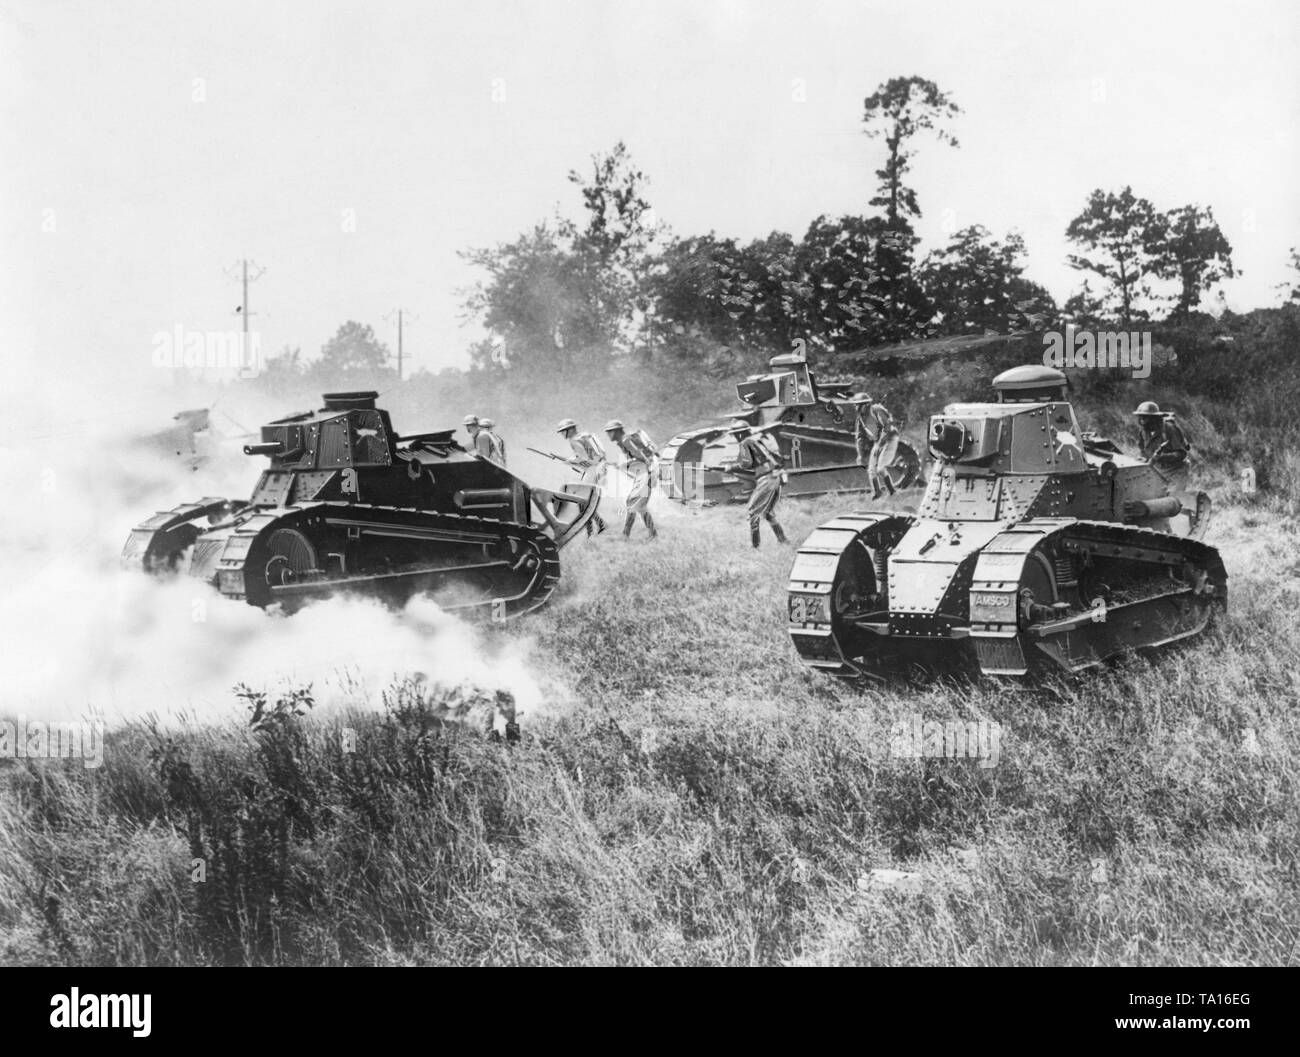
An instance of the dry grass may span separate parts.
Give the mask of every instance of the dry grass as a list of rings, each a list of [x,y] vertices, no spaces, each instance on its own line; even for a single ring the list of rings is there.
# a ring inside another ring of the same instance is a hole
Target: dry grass
[[[1300,923],[1297,889],[1300,630],[1297,522],[1268,501],[1232,506],[1221,501],[1213,536],[1229,564],[1233,606],[1222,627],[1196,645],[1123,660],[1097,675],[1028,686],[982,681],[852,688],[804,672],[785,638],[783,592],[791,549],[748,550],[741,509],[661,516],[662,541],[601,539],[566,550],[566,582],[554,604],[533,619],[486,635],[529,638],[541,675],[568,690],[549,713],[524,718],[524,740],[512,746],[436,720],[447,693],[374,714],[265,721],[259,730],[194,728],[168,733],[142,725],[110,735],[102,770],[38,763],[0,766],[0,963],[496,963],[1279,964],[1295,960]],[[1006,732],[999,765],[890,757],[890,726],[910,714],[996,719]],[[793,539],[840,509],[825,500],[783,509]],[[887,887],[866,879],[882,866],[917,874],[913,882]],[[193,859],[205,860],[206,881],[190,880]],[[341,728],[358,731],[350,752]]]

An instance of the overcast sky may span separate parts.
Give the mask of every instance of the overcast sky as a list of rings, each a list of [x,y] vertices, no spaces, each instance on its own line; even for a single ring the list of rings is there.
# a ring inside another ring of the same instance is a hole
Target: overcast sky
[[[710,231],[744,240],[777,229],[799,235],[817,214],[866,213],[883,147],[861,134],[862,99],[890,76],[918,74],[936,81],[965,111],[953,126],[960,148],[920,140],[913,178],[922,209],[923,251],[944,239],[944,224],[1022,231],[1029,249],[1027,273],[1063,300],[1079,285],[1062,232],[1092,189],[1131,186],[1163,209],[1191,202],[1213,207],[1244,274],[1225,289],[1234,309],[1277,304],[1289,246],[1300,244],[1297,129],[1300,125],[1300,6],[1293,1],[1028,3],[677,0],[665,2],[458,0],[434,3],[0,0],[0,192],[5,362],[0,382],[28,368],[97,386],[148,372],[156,331],[236,328],[237,285],[223,273],[245,255],[266,269],[251,291],[264,349],[296,344],[313,354],[345,318],[369,322],[392,343],[395,328],[382,317],[401,304],[417,315],[406,335],[413,368],[462,365],[469,334],[459,327],[457,289],[472,280],[456,251],[509,239],[559,208],[577,212],[566,172],[622,138],[647,176],[657,215],[679,235]]]

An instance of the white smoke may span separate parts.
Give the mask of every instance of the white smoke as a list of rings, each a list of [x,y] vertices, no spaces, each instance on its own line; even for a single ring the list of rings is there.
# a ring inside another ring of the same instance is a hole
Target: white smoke
[[[124,422],[120,413],[65,422],[24,423],[0,448],[0,487],[7,498],[6,539],[0,550],[0,581],[5,584],[0,633],[9,662],[0,695],[0,715],[25,715],[30,719],[77,719],[93,713],[113,721],[149,714],[224,717],[243,709],[232,689],[239,683],[270,692],[311,684],[316,703],[378,706],[384,691],[414,675],[435,684],[511,691],[521,714],[540,709],[544,694],[530,670],[525,640],[491,635],[418,596],[399,612],[370,599],[338,598],[314,604],[288,617],[224,599],[213,589],[187,577],[161,580],[119,569],[119,553],[130,529],[151,514],[206,495],[247,497],[263,462],[242,455],[243,435],[214,415],[209,436],[199,436],[197,468],[191,450],[172,445],[170,413],[157,412],[141,423]],[[256,426],[264,419],[243,413],[233,417]]]

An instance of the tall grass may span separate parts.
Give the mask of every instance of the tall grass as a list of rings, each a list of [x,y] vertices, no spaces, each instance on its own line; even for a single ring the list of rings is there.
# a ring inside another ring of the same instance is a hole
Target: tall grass
[[[1263,506],[1223,504],[1213,532],[1229,563],[1233,607],[1220,628],[1193,645],[1125,659],[1095,674],[1021,686],[984,679],[846,686],[807,673],[795,660],[782,627],[789,548],[750,550],[740,509],[663,516],[660,542],[598,540],[566,550],[565,582],[553,605],[525,623],[484,631],[489,639],[526,637],[543,681],[559,688],[547,710],[524,718],[517,744],[444,719],[465,708],[463,687],[396,687],[383,711],[313,716],[308,692],[262,700],[256,726],[134,726],[110,733],[103,768],[33,760],[0,764],[0,962],[29,964],[822,963],[951,964],[1284,963],[1293,958],[1300,921],[1297,876],[1300,631],[1293,616],[1300,598],[1295,522]],[[996,720],[1005,731],[1000,762],[892,757],[891,729],[912,716]],[[794,539],[841,508],[825,500],[782,508]],[[892,885],[871,872],[884,867],[916,876]]]

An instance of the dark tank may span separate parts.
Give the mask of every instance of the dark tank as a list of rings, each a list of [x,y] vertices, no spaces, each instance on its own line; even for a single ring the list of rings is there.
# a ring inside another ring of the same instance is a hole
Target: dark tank
[[[768,374],[753,375],[735,387],[741,406],[728,417],[678,434],[664,445],[659,460],[660,483],[668,497],[685,502],[723,503],[744,500],[752,490],[753,482],[715,467],[733,460],[736,444],[726,431],[739,420],[767,435],[780,448],[788,475],[784,491],[787,496],[813,496],[827,493],[872,491],[868,469],[858,464],[854,430],[857,406],[863,401],[851,393],[851,384],[819,381],[802,353],[773,356]],[[911,486],[920,475],[920,461],[914,449],[900,438],[894,458],[886,470],[896,490]]]
[[[290,610],[309,600],[341,591],[371,593],[398,600],[429,590],[451,609],[483,608],[497,620],[538,608],[546,602],[560,580],[559,552],[595,514],[601,490],[593,485],[571,484],[561,492],[532,488],[500,466],[468,452],[454,440],[454,430],[398,437],[387,412],[376,407],[377,392],[326,393],[322,410],[282,418],[261,427],[261,442],[244,446],[245,454],[270,458],[248,500],[208,497],[150,517],[131,532],[123,551],[123,565],[153,573],[181,571],[212,584],[225,596],[262,607],[279,604]]]

